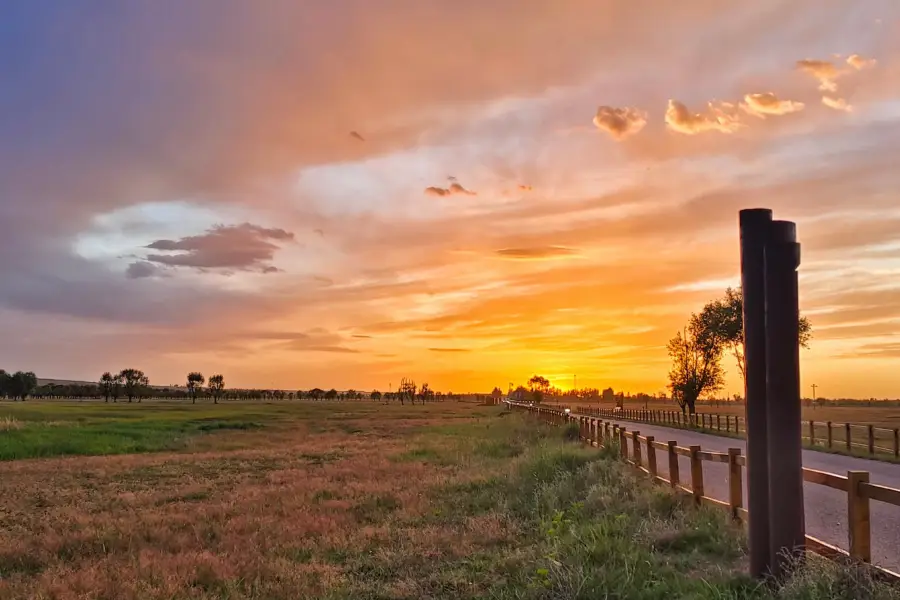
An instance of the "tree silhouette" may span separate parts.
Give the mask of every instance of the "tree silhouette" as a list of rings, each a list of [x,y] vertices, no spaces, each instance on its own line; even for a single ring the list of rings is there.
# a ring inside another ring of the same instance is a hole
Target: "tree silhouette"
[[[534,403],[541,403],[544,396],[548,391],[550,387],[550,383],[548,379],[538,375],[534,375],[528,382],[531,388]]]
[[[0,368],[0,398],[6,397],[9,393],[10,375],[4,370]]]
[[[124,383],[124,378],[121,372],[113,375],[112,396],[114,404],[118,402],[118,398],[121,394]]]
[[[115,379],[110,372],[104,372],[101,376],[99,382],[99,389],[107,404],[113,393],[113,389],[115,385]]]
[[[32,372],[16,371],[12,376],[7,375],[6,384],[6,392],[13,400],[20,399],[23,401],[34,391],[37,386],[37,380],[36,375]]]
[[[211,375],[208,381],[209,391],[214,400],[214,404],[218,404],[218,399],[222,394],[223,390],[225,389],[224,376],[220,374]]]
[[[403,378],[396,394],[402,405],[408,400],[413,404],[416,394],[417,386],[411,379]]]
[[[370,399],[374,401],[377,401],[382,399],[382,393],[377,390],[373,390],[370,394]]]
[[[324,393],[324,398],[327,400],[333,400],[337,398],[338,394],[338,393],[335,389],[331,389]]]
[[[742,380],[746,381],[745,362],[743,351],[744,336],[743,329],[743,299],[741,287],[733,288],[728,287],[725,292],[724,296],[709,302],[704,306],[700,313],[691,317],[691,323],[702,336],[713,341],[729,351],[735,358]],[[812,326],[807,317],[801,316],[799,320],[799,342],[802,347],[808,348],[812,335]]]
[[[142,389],[149,386],[149,380],[142,370],[130,368],[120,371],[119,376],[123,384],[124,392],[130,404],[134,398],[138,396],[138,402],[142,401],[139,395]]]
[[[686,409],[692,416],[695,412],[695,403],[702,394],[709,393],[721,388],[724,383],[724,372],[721,366],[722,345],[717,337],[709,335],[696,321],[696,316],[692,315],[691,321],[683,333],[679,332],[668,343],[668,352],[673,361],[669,376],[669,387],[674,398],[684,413]]]
[[[422,384],[419,394],[420,401],[424,404],[426,402],[433,401],[434,397],[434,391],[430,389],[428,382]]]
[[[198,392],[202,387],[205,382],[205,378],[201,372],[190,372],[187,376],[186,386],[188,393],[192,400],[192,404],[195,404]]]

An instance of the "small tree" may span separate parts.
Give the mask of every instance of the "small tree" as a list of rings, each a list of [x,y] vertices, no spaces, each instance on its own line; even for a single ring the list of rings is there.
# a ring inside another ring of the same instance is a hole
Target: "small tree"
[[[535,375],[528,381],[532,394],[532,398],[535,403],[541,403],[550,386],[549,380],[540,375]]]
[[[434,391],[430,389],[428,382],[423,383],[419,392],[419,398],[422,403],[433,401],[434,397]]]
[[[122,392],[122,389],[124,385],[124,378],[121,372],[111,376],[113,377],[112,394],[113,402],[116,403]]]
[[[192,404],[195,404],[198,393],[205,382],[205,378],[203,374],[199,372],[190,372],[187,376],[186,386],[188,393],[192,400]]]
[[[338,394],[338,393],[335,389],[331,389],[324,393],[324,398],[327,400],[333,400],[337,398]]]
[[[374,401],[378,401],[382,399],[382,395],[380,391],[377,390],[373,390],[370,394],[370,399]]]
[[[208,386],[210,394],[213,398],[215,404],[217,404],[225,388],[224,380],[224,376],[220,374],[216,374],[209,377]]]
[[[140,394],[143,389],[149,386],[149,380],[142,370],[130,368],[122,370],[119,374],[122,382],[124,393],[130,404],[134,398],[138,396],[138,402],[141,402]]]
[[[503,392],[502,391],[499,387],[495,387],[492,391],[491,396],[496,400],[502,397],[503,396]]]
[[[396,394],[396,396],[400,401],[402,406],[407,400],[413,405],[415,400],[417,387],[414,381],[410,379],[403,378]]]
[[[674,363],[669,373],[669,387],[673,397],[684,412],[694,415],[696,401],[702,395],[720,389],[724,383],[724,372],[721,366],[722,345],[720,340],[706,336],[698,325],[694,315],[685,331],[677,333],[668,343],[668,352]]]
[[[104,372],[101,376],[99,382],[99,389],[106,403],[108,403],[110,398],[113,394],[113,390],[115,385],[115,379],[110,372]]]

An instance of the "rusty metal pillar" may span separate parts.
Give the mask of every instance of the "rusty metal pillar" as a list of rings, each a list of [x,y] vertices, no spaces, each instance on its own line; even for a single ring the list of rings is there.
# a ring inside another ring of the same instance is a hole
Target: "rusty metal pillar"
[[[764,250],[769,227],[772,221],[772,211],[768,209],[748,209],[740,211],[739,216],[745,368],[745,402],[747,437],[747,468],[748,490],[750,570],[752,577],[763,577],[771,566],[769,532],[769,491],[766,392],[765,280],[765,257]]]
[[[798,269],[800,262],[800,245],[796,240],[796,224],[788,221],[772,221],[765,250],[767,417],[768,428],[769,512],[769,526],[771,573],[777,578],[785,576],[803,553],[805,546],[805,521],[803,497],[801,420],[801,398],[799,364],[799,326]]]

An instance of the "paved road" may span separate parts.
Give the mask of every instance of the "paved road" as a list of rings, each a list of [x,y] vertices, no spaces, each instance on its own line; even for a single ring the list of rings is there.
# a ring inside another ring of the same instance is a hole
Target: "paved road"
[[[807,534],[846,550],[848,546],[847,517],[847,497],[844,492],[820,485],[804,483],[804,498]],[[896,572],[900,571],[900,507],[871,500],[872,561]],[[843,475],[850,470],[869,471],[871,483],[900,488],[900,465],[809,450],[803,450],[803,467]],[[658,441],[676,440],[680,446],[698,445],[707,451],[726,452],[729,447],[737,447],[746,455],[745,440],[736,439],[642,423],[604,419],[622,425],[629,431],[639,431],[641,435],[652,435]],[[728,500],[727,465],[703,461],[705,495],[721,500]],[[682,481],[689,481],[690,465],[688,457],[679,457],[679,471]],[[668,460],[658,451],[657,467],[661,475],[668,477]],[[744,506],[747,506],[746,468],[744,474]]]

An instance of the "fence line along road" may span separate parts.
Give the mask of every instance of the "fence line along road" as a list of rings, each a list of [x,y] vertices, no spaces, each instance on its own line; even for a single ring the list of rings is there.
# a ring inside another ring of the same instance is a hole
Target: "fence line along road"
[[[803,423],[801,429],[801,439],[808,443],[810,447],[839,451],[853,454],[853,449],[862,449],[870,456],[881,454],[900,459],[900,428],[891,429],[882,427],[849,423],[825,422],[810,420]],[[674,427],[686,427],[697,428],[704,431],[715,431],[738,435],[746,435],[746,426],[745,419],[738,415],[711,413],[695,413],[692,420],[679,411],[670,411],[647,409],[625,409],[618,411],[611,409],[592,407],[577,407],[577,413],[590,416],[657,424]],[[857,437],[862,436],[864,441],[854,441],[854,431]]]
[[[578,423],[581,441],[597,448],[612,440],[618,443],[622,458],[650,476],[655,481],[692,496],[696,503],[720,507],[728,510],[735,520],[746,523],[749,514],[744,506],[743,471],[747,461],[740,448],[729,448],[727,452],[704,451],[700,445],[681,446],[675,441],[657,441],[653,435],[640,435],[640,431],[630,431],[609,419],[540,406],[507,401],[509,409],[525,410],[547,423],[561,425],[573,422]],[[851,560],[872,564],[871,515],[871,500],[900,508],[900,489],[870,483],[868,471],[848,471],[846,476],[813,469],[803,468],[803,481],[843,492],[847,500],[848,549],[846,550],[811,536],[806,535],[807,549],[834,560]],[[720,464],[727,469],[727,500],[716,498],[706,494],[703,462]],[[900,574],[886,568],[872,565],[877,572],[894,581],[900,582]],[[682,474],[680,458],[688,459],[688,469]],[[657,450],[665,454],[662,464],[658,463]],[[897,535],[896,531],[887,528],[886,535]],[[620,418],[621,410],[615,418]]]

